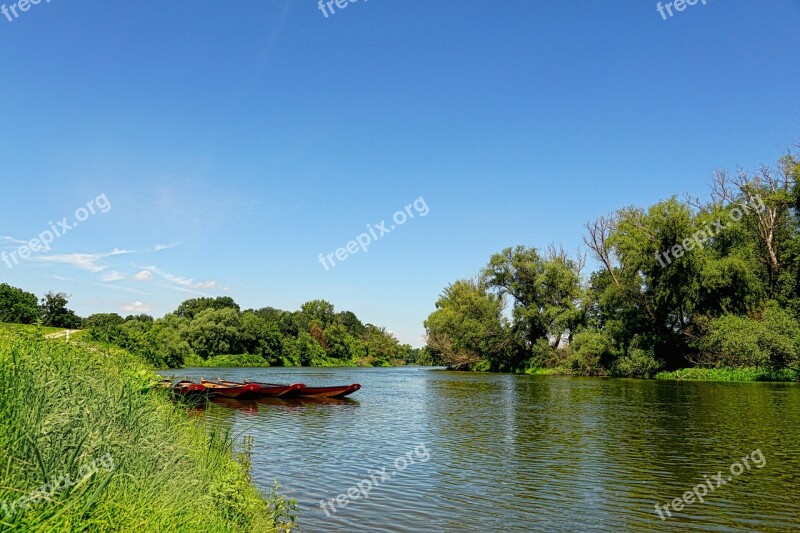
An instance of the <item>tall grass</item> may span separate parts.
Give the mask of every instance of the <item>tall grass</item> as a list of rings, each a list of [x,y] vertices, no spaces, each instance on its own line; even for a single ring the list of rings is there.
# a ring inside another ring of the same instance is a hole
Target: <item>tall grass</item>
[[[771,370],[755,368],[712,368],[694,367],[675,371],[658,373],[655,378],[661,380],[711,381],[722,382],[755,382],[759,381],[778,382],[784,382],[797,381],[800,377],[797,372],[788,369],[778,370]]]
[[[194,420],[169,401],[166,392],[154,386],[154,375],[149,367],[123,350],[99,348],[43,339],[41,334],[0,327],[0,504],[6,503],[5,510],[0,506],[0,531],[220,531],[276,531],[293,506],[275,493],[269,504],[249,482],[247,469],[232,458],[233,440],[225,432],[204,427],[201,419]],[[82,482],[47,498],[12,509],[13,503],[34,492],[48,482],[66,476]],[[100,469],[88,476],[86,466],[103,457],[112,459],[114,468]]]

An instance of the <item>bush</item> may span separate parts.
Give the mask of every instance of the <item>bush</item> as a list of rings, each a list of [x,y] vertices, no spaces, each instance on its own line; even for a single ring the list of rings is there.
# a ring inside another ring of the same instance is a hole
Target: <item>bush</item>
[[[583,330],[574,335],[571,347],[570,367],[575,371],[583,375],[600,375],[604,373],[604,369],[609,365],[615,354],[614,344],[612,339],[606,332],[598,330]]]
[[[614,377],[622,377],[643,378],[648,379],[653,376],[664,366],[664,362],[656,359],[652,351],[639,348],[630,348],[627,354],[618,358],[612,366],[611,373]]]
[[[776,369],[797,368],[800,363],[800,326],[796,318],[788,311],[779,307],[776,302],[769,302],[758,319],[729,315],[725,315],[710,321],[706,331],[700,342],[704,361],[717,367],[759,367]]]

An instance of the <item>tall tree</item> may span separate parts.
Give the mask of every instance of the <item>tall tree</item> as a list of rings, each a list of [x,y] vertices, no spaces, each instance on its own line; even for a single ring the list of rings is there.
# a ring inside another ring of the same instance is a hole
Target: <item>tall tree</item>
[[[42,325],[50,327],[54,327],[76,329],[81,326],[81,319],[77,316],[75,312],[67,308],[69,297],[63,293],[58,293],[48,292],[41,301],[40,310],[40,314]]]

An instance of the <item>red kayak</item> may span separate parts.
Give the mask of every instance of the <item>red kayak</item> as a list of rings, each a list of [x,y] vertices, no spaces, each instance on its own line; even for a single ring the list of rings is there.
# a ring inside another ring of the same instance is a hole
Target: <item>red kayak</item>
[[[228,398],[238,398],[251,397],[256,396],[260,386],[253,384],[249,384],[234,386],[211,382],[201,378],[201,383],[208,391],[211,396],[218,396]]]
[[[300,384],[284,385],[264,383],[254,382],[247,382],[244,384],[234,382],[230,382],[222,380],[217,380],[217,383],[228,386],[234,386],[255,385],[259,387],[255,394],[256,396],[265,397],[277,398],[286,396],[306,388],[304,384]]]
[[[352,384],[345,386],[323,387],[306,387],[293,392],[289,395],[283,397],[285,398],[294,397],[328,398],[343,398],[357,391],[361,388],[361,384]]]

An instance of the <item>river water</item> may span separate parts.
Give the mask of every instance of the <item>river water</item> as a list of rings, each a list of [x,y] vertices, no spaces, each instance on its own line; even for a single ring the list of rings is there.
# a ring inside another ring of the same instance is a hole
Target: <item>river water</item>
[[[239,436],[253,436],[253,480],[267,492],[277,478],[285,494],[299,501],[301,531],[461,531],[634,531],[656,529],[680,531],[800,531],[800,386],[793,384],[729,384],[525,376],[461,373],[411,367],[384,369],[326,368],[180,369],[175,377],[236,379],[316,385],[360,383],[364,387],[349,400],[311,402],[299,400],[240,401],[208,405],[201,415],[205,420],[230,427]],[[679,512],[673,505],[663,521],[654,508],[682,497],[693,490]]]

